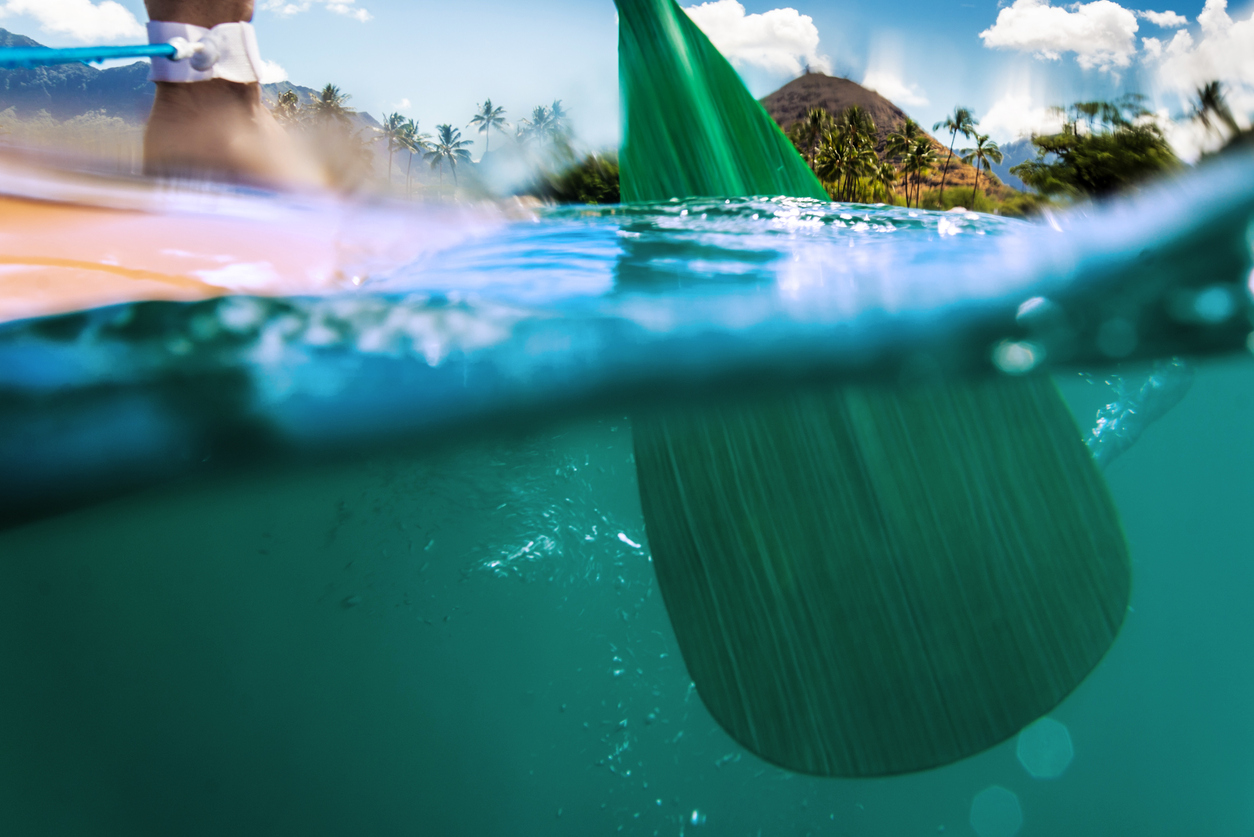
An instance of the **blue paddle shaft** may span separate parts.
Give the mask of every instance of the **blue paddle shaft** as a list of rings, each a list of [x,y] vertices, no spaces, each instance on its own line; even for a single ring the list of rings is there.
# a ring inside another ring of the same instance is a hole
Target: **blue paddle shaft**
[[[177,51],[172,44],[154,44],[149,45],[87,47],[62,49],[41,47],[21,48],[11,48],[0,50],[0,68],[8,69],[25,68],[81,62],[97,62],[115,59],[164,57],[173,59]]]

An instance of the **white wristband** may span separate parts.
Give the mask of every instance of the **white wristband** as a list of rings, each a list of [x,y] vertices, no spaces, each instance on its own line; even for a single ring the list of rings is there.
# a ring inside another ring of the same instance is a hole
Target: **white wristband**
[[[240,83],[255,83],[260,81],[263,67],[253,24],[245,22],[224,23],[209,29],[188,24],[157,21],[150,21],[147,26],[150,44],[172,44],[179,50],[175,59],[152,58],[150,81],[161,82],[190,83],[218,79]]]

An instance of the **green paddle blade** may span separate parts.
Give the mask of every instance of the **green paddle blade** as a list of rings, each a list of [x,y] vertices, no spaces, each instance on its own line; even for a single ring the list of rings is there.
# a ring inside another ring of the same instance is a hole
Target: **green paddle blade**
[[[761,756],[789,769],[821,775],[874,776],[921,770],[954,761],[999,743],[1051,709],[1075,688],[1108,649],[1120,627],[1130,594],[1129,560],[1116,513],[1070,414],[1048,379],[953,383],[923,392],[846,388],[825,396],[799,395],[766,405],[684,411],[634,420],[639,486],[657,575],[686,664],[706,706],[732,736]],[[620,73],[626,125],[621,161],[622,193],[628,202],[709,196],[781,195],[824,197],[818,181],[726,61],[672,0],[616,0],[620,16]]]
[[[620,83],[624,114],[624,140],[620,155],[620,184],[623,202],[665,201],[671,198],[782,195],[828,199],[826,191],[764,108],[748,94],[733,67],[673,0],[616,0],[620,18]]]
[[[1096,665],[1116,637],[1127,607],[1131,569],[1113,504],[1066,407],[1048,382],[1018,380],[904,392],[847,386],[826,394],[799,394],[762,404],[633,418],[642,503],[659,583],[691,677],[714,718],[741,743],[771,762],[805,773],[877,777],[948,764],[1004,740],[1054,708]],[[1014,433],[990,432],[988,417],[1014,417]]]

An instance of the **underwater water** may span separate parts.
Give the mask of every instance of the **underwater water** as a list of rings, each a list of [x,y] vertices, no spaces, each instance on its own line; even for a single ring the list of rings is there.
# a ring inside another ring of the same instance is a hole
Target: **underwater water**
[[[485,224],[420,256],[304,296],[225,296],[190,302],[139,302],[0,325],[0,598],[0,821],[10,834],[328,834],[1095,835],[1248,835],[1254,831],[1254,580],[1248,511],[1254,502],[1254,362],[1248,357],[1251,199],[1230,168],[1116,208],[1083,211],[1037,226],[985,216],[791,200],[686,201],[625,208],[569,208]],[[1132,603],[1118,639],[1094,672],[1043,722],[989,751],[943,768],[887,779],[821,779],[785,772],[741,748],[708,715],[687,674],[655,578],[638,494],[629,414],[667,405],[753,401],[849,381],[899,388],[927,387],[955,376],[1052,374],[1104,471],[1126,532],[1133,564]],[[215,204],[215,213],[255,225],[240,241],[265,238],[265,218]],[[259,271],[253,252],[236,261]]]

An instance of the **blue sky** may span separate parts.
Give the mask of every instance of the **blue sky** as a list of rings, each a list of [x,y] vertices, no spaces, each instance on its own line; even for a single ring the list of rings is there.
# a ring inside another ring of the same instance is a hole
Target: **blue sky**
[[[680,1],[734,62],[758,96],[770,91],[809,64],[875,87],[928,127],[959,103],[973,107],[995,138],[1003,141],[1048,122],[1046,106],[1133,90],[1148,94],[1166,117],[1183,113],[1186,94],[1203,81],[1218,77],[1228,83],[1230,100],[1244,115],[1254,112],[1254,23],[1250,9],[1221,0],[1137,0],[1138,5],[1102,0],[1065,6],[1045,0],[880,0],[793,0],[789,2],[718,0],[704,4]],[[591,147],[609,146],[617,141],[616,18],[612,0],[469,0],[440,4],[409,0],[258,0],[256,23],[264,54],[297,83],[315,88],[332,81],[353,95],[355,105],[378,115],[395,109],[419,119],[425,131],[442,122],[465,126],[478,103],[489,97],[517,120],[536,105],[562,98],[582,142]],[[129,42],[144,17],[142,0],[0,0],[0,25],[53,45]]]

